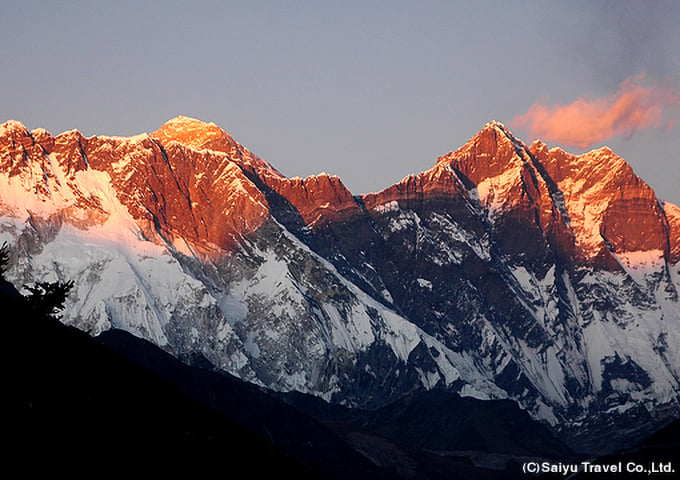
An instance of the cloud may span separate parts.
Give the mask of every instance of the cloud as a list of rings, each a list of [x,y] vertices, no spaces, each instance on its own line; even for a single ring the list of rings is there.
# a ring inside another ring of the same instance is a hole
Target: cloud
[[[580,98],[568,105],[547,105],[538,100],[525,114],[515,117],[511,123],[511,127],[525,130],[533,137],[567,146],[572,146],[586,149],[610,138],[620,136],[631,137],[636,131],[651,128],[672,128],[672,124],[663,117],[669,106],[680,103],[680,97],[669,87],[646,86],[641,83],[645,80],[645,75],[638,75],[628,79],[621,83],[617,92],[607,98],[598,99]]]

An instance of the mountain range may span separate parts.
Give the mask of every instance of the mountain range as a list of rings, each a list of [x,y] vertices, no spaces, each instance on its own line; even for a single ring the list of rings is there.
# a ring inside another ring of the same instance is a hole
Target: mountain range
[[[525,144],[500,122],[490,122],[463,146],[437,159],[433,167],[376,193],[353,195],[337,177],[323,173],[303,179],[286,177],[214,124],[179,116],[152,133],[130,137],[84,136],[75,130],[56,135],[12,121],[0,125],[0,242],[8,241],[12,254],[5,277],[17,287],[40,281],[74,281],[61,321],[95,337],[120,329],[153,343],[185,364],[227,374],[281,395],[308,394],[355,412],[382,410],[417,395],[442,408],[442,395],[485,402],[506,401],[524,411],[571,450],[585,454],[609,453],[634,443],[680,417],[680,305],[680,208],[659,198],[623,159],[606,147],[577,156],[540,142]],[[446,449],[463,449],[451,441]]]

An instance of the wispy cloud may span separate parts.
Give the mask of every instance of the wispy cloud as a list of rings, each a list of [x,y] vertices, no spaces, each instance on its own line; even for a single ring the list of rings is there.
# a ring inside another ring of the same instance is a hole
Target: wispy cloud
[[[621,136],[629,137],[639,130],[651,128],[672,128],[672,123],[665,118],[668,107],[680,103],[680,97],[671,87],[647,86],[645,75],[637,75],[622,82],[617,92],[607,98],[595,99],[583,97],[568,105],[547,105],[539,100],[524,114],[514,118],[511,123],[512,127],[527,131],[532,138],[537,138],[567,146],[587,148],[611,138]]]

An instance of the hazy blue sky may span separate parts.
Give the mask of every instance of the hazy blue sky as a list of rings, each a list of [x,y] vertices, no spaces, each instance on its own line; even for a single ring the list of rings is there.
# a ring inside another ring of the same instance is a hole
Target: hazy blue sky
[[[407,175],[430,167],[438,156],[457,148],[493,118],[508,124],[537,101],[568,104],[583,96],[594,99],[611,97],[625,79],[644,73],[645,82],[677,91],[680,81],[680,1],[557,1],[513,2],[361,1],[199,2],[5,2],[0,13],[0,70],[4,76],[0,93],[0,121],[15,118],[31,128],[42,126],[56,134],[75,127],[87,134],[129,135],[153,130],[180,113],[216,123],[287,176],[304,176],[324,171],[339,175],[354,194],[382,189]],[[666,110],[664,127],[635,132],[631,137],[605,140],[664,198],[680,204],[680,124],[670,128],[668,122],[680,118],[677,105]],[[512,128],[515,134],[530,144],[527,132]]]

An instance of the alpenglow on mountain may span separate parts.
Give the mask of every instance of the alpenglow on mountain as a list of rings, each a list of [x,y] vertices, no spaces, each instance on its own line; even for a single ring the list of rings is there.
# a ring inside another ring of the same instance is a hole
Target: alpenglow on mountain
[[[153,133],[130,137],[84,136],[75,130],[54,136],[42,128],[30,131],[14,120],[0,125],[0,243],[7,240],[14,255],[6,277],[18,286],[38,281],[74,280],[62,321],[94,335],[117,327],[149,340],[189,364],[200,362],[277,391],[302,391],[351,406],[380,407],[414,390],[439,388],[480,399],[512,399],[578,450],[628,443],[680,416],[680,303],[680,208],[660,200],[623,159],[605,147],[577,156],[537,141],[527,146],[500,123],[492,121],[462,147],[439,158],[431,169],[408,177],[378,193],[354,196],[337,177],[323,174],[306,178],[287,178],[212,123],[177,116]]]

